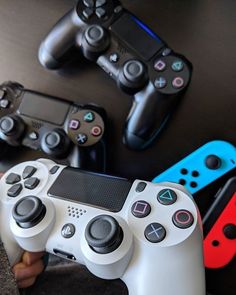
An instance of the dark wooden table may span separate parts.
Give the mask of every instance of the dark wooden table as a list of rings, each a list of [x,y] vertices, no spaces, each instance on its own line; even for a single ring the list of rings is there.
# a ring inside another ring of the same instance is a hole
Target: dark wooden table
[[[219,0],[212,1],[208,0],[149,0],[123,1],[124,5],[138,16],[165,40],[176,51],[185,55],[193,63],[194,69],[192,82],[181,103],[159,138],[151,148],[141,152],[130,151],[122,143],[122,132],[125,120],[132,104],[132,98],[118,90],[114,82],[98,67],[83,60],[79,63],[67,66],[59,72],[46,71],[39,63],[37,57],[38,45],[52,26],[64,13],[72,7],[75,1],[69,0],[20,0],[0,0],[0,83],[7,80],[14,80],[22,83],[25,87],[81,103],[94,102],[104,107],[107,111],[109,118],[109,123],[107,127],[108,141],[108,173],[133,178],[139,178],[149,180],[175,163],[206,142],[217,139],[227,140],[236,145],[236,73],[236,19],[235,15],[236,4],[234,0],[223,1]],[[236,264],[234,260],[229,266],[220,271],[207,271],[207,280],[208,288],[216,294],[235,294]],[[0,170],[4,171],[13,165],[24,160],[34,159],[44,155],[24,148],[9,148],[7,153],[0,163]],[[220,185],[218,183],[199,193],[196,200],[203,215]]]

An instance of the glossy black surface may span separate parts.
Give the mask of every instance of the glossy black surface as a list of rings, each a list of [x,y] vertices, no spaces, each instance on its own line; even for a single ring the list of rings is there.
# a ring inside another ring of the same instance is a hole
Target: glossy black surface
[[[82,58],[58,72],[47,71],[39,63],[37,58],[38,48],[40,43],[57,20],[63,16],[74,5],[75,1],[69,0],[20,0],[0,0],[0,82],[8,80],[15,80],[28,88],[82,103],[94,102],[104,107],[107,111],[109,119],[107,132],[108,138],[108,173],[130,178],[139,178],[149,180],[210,140],[218,139],[227,140],[236,145],[236,92],[235,79],[236,57],[235,53],[236,43],[235,29],[236,25],[235,13],[236,9],[236,2],[232,0],[227,1],[217,0],[213,1],[199,0],[137,0],[121,1],[125,6],[142,20],[167,42],[177,52],[181,52],[193,63],[194,69],[191,83],[183,99],[156,143],[149,149],[139,152],[130,151],[122,143],[122,133],[124,123],[132,103],[132,98],[121,92],[113,81],[98,67]],[[222,270],[207,272],[207,285],[212,294],[235,294],[236,287],[235,278],[236,260]],[[37,158],[44,155],[25,148],[7,148],[7,153],[1,163],[0,170],[4,171],[14,164],[25,160]],[[218,182],[199,193],[196,200],[202,213],[206,211],[219,187]],[[224,184],[226,177],[219,183]]]

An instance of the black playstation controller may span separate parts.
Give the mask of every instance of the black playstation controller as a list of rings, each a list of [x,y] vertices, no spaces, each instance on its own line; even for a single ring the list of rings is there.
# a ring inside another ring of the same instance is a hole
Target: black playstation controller
[[[104,135],[105,127],[106,113],[104,109],[92,104],[85,105],[75,104],[62,99],[46,95],[41,93],[26,89],[21,85],[15,82],[5,82],[0,87],[0,139],[4,142],[12,146],[17,146],[22,145],[35,150],[40,150],[53,159],[61,159],[67,162],[70,166],[95,171],[105,171],[105,156],[106,158]]]
[[[126,121],[124,135],[124,143],[131,149],[139,150],[147,148],[159,134],[190,82],[192,69],[191,63],[183,56],[174,52],[168,47],[166,43],[135,16],[124,8],[118,0],[79,0],[75,8],[68,12],[53,28],[42,43],[39,50],[39,60],[44,67],[51,69],[57,69],[72,58],[75,48],[79,48],[83,56],[88,59],[95,62],[117,82],[118,87],[127,93],[134,96],[134,102]]]

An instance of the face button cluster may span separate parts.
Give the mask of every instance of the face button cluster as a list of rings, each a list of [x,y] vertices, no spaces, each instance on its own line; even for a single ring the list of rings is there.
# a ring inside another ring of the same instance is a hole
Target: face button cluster
[[[14,173],[10,173],[6,178],[6,181],[5,179],[6,184],[13,185],[8,189],[7,194],[8,196],[13,198],[18,196],[22,190],[23,189],[23,185],[27,189],[32,190],[36,188],[40,182],[40,180],[36,177],[32,177],[35,173],[38,170],[34,167],[32,166],[26,166],[21,176],[18,174]],[[24,180],[23,184],[19,183],[22,180],[20,179]]]
[[[158,243],[164,240],[166,236],[167,229],[157,220],[153,220],[153,222],[149,223],[146,227],[144,231],[144,235],[147,240],[152,243]],[[171,221],[173,225],[180,229],[186,229],[192,226],[194,222],[194,218],[191,212],[185,209],[181,209],[179,210],[174,210],[171,216],[172,220]],[[139,201],[134,202],[131,208],[131,214],[137,218],[144,218],[151,215],[152,209],[150,204],[146,201],[142,200],[137,200]],[[160,190],[156,196],[156,201],[164,206],[170,206],[176,203],[178,199],[177,193],[173,190],[168,188],[166,189]],[[135,192],[140,193],[144,191],[146,186],[144,182],[139,182],[136,187]]]
[[[104,132],[104,124],[103,120],[100,115],[93,111],[87,110],[81,110],[76,113],[72,114],[72,115],[68,123],[68,129],[67,127],[68,134],[71,139],[76,145],[81,146],[90,146],[98,142],[101,138]]]
[[[162,56],[159,57],[154,60],[153,68],[155,73],[154,76],[153,82],[156,89],[161,90],[169,94],[174,93],[178,90],[182,89],[187,83],[189,78],[188,75],[188,69],[184,62],[177,56],[170,55],[170,51],[165,54],[164,50]]]

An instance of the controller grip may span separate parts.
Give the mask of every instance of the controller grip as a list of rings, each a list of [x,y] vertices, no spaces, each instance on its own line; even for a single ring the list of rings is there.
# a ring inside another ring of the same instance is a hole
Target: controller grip
[[[72,9],[58,21],[46,37],[42,42],[39,49],[38,56],[40,62],[45,68],[52,69],[57,69],[74,54],[71,52],[75,50],[75,41],[76,33],[78,32],[78,28],[75,22],[76,16],[75,11],[76,10]]]
[[[142,150],[148,147],[155,139],[165,124],[170,114],[176,103],[176,95],[172,95],[168,96],[157,92],[152,83],[150,82],[144,90],[135,94],[133,105],[129,114],[126,122],[124,135],[123,140],[126,145],[131,149],[136,150]]]
[[[206,295],[205,280],[205,272],[203,263],[202,244],[202,236],[200,227],[197,225],[191,235],[183,242],[167,247],[161,247],[156,244],[150,245],[150,247],[145,247],[148,245],[136,242],[135,251],[126,272],[122,278],[129,291],[129,295],[161,295],[166,294],[197,295]]]

